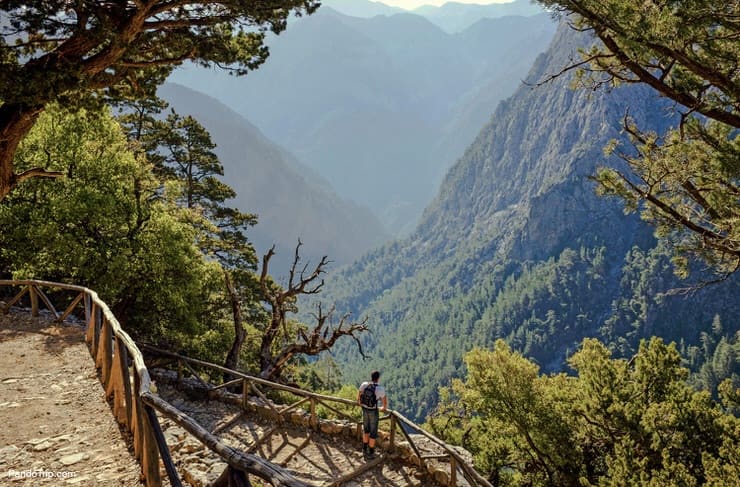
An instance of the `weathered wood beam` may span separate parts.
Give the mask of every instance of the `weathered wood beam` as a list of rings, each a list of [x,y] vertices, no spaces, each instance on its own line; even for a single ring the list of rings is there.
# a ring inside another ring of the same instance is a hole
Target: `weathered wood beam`
[[[29,292],[30,286],[25,286],[8,302],[3,306],[3,312],[8,313],[11,307],[17,303],[25,294]]]
[[[155,394],[143,392],[141,396],[143,402],[153,407],[161,414],[169,418],[182,427],[210,449],[219,455],[230,465],[237,469],[259,477],[271,483],[277,487],[311,487],[311,484],[306,483],[294,477],[284,469],[255,455],[246,454],[223,443],[216,437],[191,418],[174,407]]]
[[[42,290],[38,287],[34,286],[34,291],[37,295],[43,301],[47,308],[54,316],[56,321],[59,317],[59,314],[54,306],[50,300]]]
[[[75,298],[65,310],[61,316],[57,318],[57,321],[62,322],[66,319],[85,296],[85,293],[79,293]]]
[[[358,468],[352,472],[344,475],[328,483],[322,485],[321,487],[338,487],[352,479],[357,477],[370,470],[380,464],[383,460],[382,456],[377,456],[376,458],[367,462],[363,464]]]
[[[217,426],[210,434],[217,435],[228,428],[232,426],[240,419],[247,414],[243,411],[237,414],[236,414],[230,419],[224,423]]]
[[[178,474],[163,433],[154,409],[146,405],[145,409],[152,432],[158,448],[159,454],[160,455],[169,479],[171,487],[182,487],[182,483]]]

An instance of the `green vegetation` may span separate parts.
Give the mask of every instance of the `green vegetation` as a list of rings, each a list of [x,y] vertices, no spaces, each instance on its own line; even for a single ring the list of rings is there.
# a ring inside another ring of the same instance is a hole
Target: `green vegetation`
[[[17,147],[49,104],[57,102],[66,107],[90,105],[106,97],[137,96],[152,96],[154,88],[164,80],[174,67],[188,60],[207,66],[214,65],[229,68],[236,74],[244,74],[263,63],[269,53],[263,42],[267,29],[277,33],[285,29],[290,13],[300,15],[313,12],[320,4],[314,0],[273,0],[237,2],[231,1],[202,2],[156,1],[124,4],[96,1],[70,3],[64,0],[10,1],[1,3],[0,44],[0,194],[0,201],[21,181],[38,176],[57,177],[41,166],[17,173],[14,168],[14,158]]]
[[[447,385],[466,371],[462,358],[468,350],[502,339],[548,372],[563,370],[566,366],[566,358],[575,352],[584,336],[598,337],[617,357],[628,357],[635,353],[641,340],[656,335],[681,344],[681,353],[692,361],[685,364],[695,373],[713,362],[723,371],[715,377],[727,378],[740,363],[740,357],[728,362],[727,353],[713,360],[715,345],[706,350],[701,343],[723,343],[719,350],[727,350],[738,330],[737,318],[740,314],[737,280],[684,293],[671,291],[687,285],[674,275],[669,249],[659,245],[646,251],[634,246],[622,254],[618,246],[605,243],[596,247],[566,248],[557,256],[539,262],[487,261],[454,256],[435,264],[431,262],[407,277],[402,277],[409,267],[398,263],[399,249],[395,244],[375,253],[363,269],[361,262],[334,277],[328,284],[327,295],[337,300],[338,306],[369,315],[370,333],[361,340],[370,360],[359,361],[355,350],[342,343],[334,352],[348,379],[359,383],[369,370],[380,369],[391,394],[392,406],[415,419],[423,419],[438,400],[438,387]],[[359,302],[362,296],[372,295],[364,283],[378,283],[381,277],[390,280],[394,276],[398,281],[364,305]],[[727,329],[718,334],[711,332],[716,321],[727,322]],[[695,383],[716,388],[716,381]]]
[[[643,83],[625,83],[610,90],[572,90],[572,81],[586,81],[571,70],[536,87],[524,87],[498,107],[485,128],[449,173],[415,233],[407,239],[386,246],[341,271],[327,287],[327,293],[341,308],[370,316],[370,335],[362,339],[370,361],[360,362],[354,350],[338,347],[336,356],[348,379],[359,382],[370,368],[384,370],[393,405],[416,419],[422,419],[438,400],[437,387],[465,374],[462,355],[474,346],[490,346],[500,338],[548,372],[560,371],[585,337],[597,337],[617,358],[633,356],[642,340],[655,336],[678,343],[692,361],[691,370],[696,374],[711,357],[690,347],[700,347],[703,333],[709,333],[718,315],[726,341],[732,341],[739,328],[738,277],[728,277],[712,285],[703,284],[726,276],[733,264],[707,242],[704,262],[691,253],[682,254],[688,261],[675,261],[675,251],[688,249],[693,239],[690,231],[677,240],[629,215],[625,215],[622,202],[596,196],[593,177],[603,165],[628,173],[630,165],[615,152],[604,155],[603,148],[610,144],[630,144],[630,133],[625,133],[622,118],[626,112],[640,129],[664,135],[689,123],[675,112],[678,108]],[[563,24],[552,45],[533,67],[529,79],[533,85],[572,65],[579,51],[589,52],[594,39]],[[711,157],[736,167],[737,153],[716,152]],[[625,12],[641,8],[643,3],[615,2],[624,4]],[[737,208],[737,197],[723,206],[734,212]],[[725,188],[732,192],[737,174]],[[676,9],[694,8],[682,3]],[[688,167],[679,160],[673,166]],[[698,210],[695,215],[712,216]]]
[[[642,216],[657,226],[659,236],[673,241],[676,251],[676,263],[683,274],[688,273],[689,255],[699,256],[721,273],[728,274],[740,269],[740,205],[738,201],[740,169],[740,75],[738,70],[740,25],[736,21],[740,11],[739,3],[704,0],[685,2],[634,2],[627,0],[537,0],[542,4],[559,12],[576,14],[572,19],[577,29],[592,32],[602,43],[582,50],[585,66],[576,80],[591,86],[645,83],[676,103],[675,110],[682,117],[679,126],[661,133],[642,127],[627,115],[623,123],[633,149],[628,151],[615,142],[607,151],[618,151],[632,172],[613,167],[602,168],[598,176],[602,193],[621,197],[631,212],[642,208]]]
[[[164,336],[173,342],[207,340],[207,330],[216,326],[203,321],[212,298],[210,288],[218,277],[217,268],[202,255],[194,244],[197,231],[188,221],[190,213],[175,204],[176,187],[162,188],[146,160],[127,150],[127,141],[115,120],[107,114],[84,110],[72,114],[52,106],[19,148],[17,163],[21,169],[42,164],[52,170],[63,172],[65,177],[50,181],[30,180],[0,204],[0,213],[3,230],[0,234],[0,256],[5,274],[28,278],[38,277],[82,284],[95,289],[110,306],[121,322],[141,339],[152,340]]]
[[[120,47],[99,73],[84,63],[86,51],[74,50],[74,25],[61,18],[57,33],[45,11],[10,2],[11,28],[40,31],[14,48],[0,44],[1,79],[14,81],[0,92],[0,172],[0,274],[72,282],[95,288],[134,337],[270,378],[298,382],[353,398],[355,385],[342,385],[338,368],[356,385],[372,369],[382,370],[392,406],[415,419],[426,417],[437,433],[472,450],[478,465],[497,485],[728,485],[739,477],[740,314],[737,235],[738,207],[737,42],[725,42],[736,34],[735,3],[722,8],[711,3],[673,4],[583,1],[542,2],[579,12],[578,25],[595,31],[605,48],[584,49],[592,68],[576,82],[649,84],[691,110],[671,120],[643,86],[620,87],[609,93],[565,90],[570,81],[558,77],[539,90],[523,89],[502,105],[447,178],[414,235],[365,256],[326,283],[336,307],[371,319],[352,322],[348,313],[334,319],[334,307],[317,310],[313,327],[295,318],[301,297],[322,291],[326,259],[309,268],[296,252],[287,283],[281,285],[268,275],[272,249],[260,263],[248,236],[257,218],[226,205],[236,193],[220,178],[224,173],[207,131],[194,119],[173,113],[160,118],[164,105],[148,97],[130,103],[119,121],[88,96],[97,87],[123,98],[144,74],[162,74],[184,57],[254,67],[264,58],[261,33],[232,30],[222,22],[180,32],[167,45],[167,32],[133,30],[129,44],[116,42],[124,32],[102,28],[103,9],[88,23],[93,53]],[[290,9],[312,11],[315,1],[267,2],[283,9],[228,12],[280,30]],[[575,40],[561,29],[554,48],[532,69],[536,78],[561,70]],[[619,195],[657,227],[657,241],[646,225],[593,193],[596,185],[602,193]],[[185,24],[208,12],[193,7],[172,15]],[[639,101],[646,106],[621,123],[616,116]],[[591,179],[599,164],[608,164],[595,185]],[[42,65],[53,68],[44,82],[37,79]],[[357,342],[371,359],[358,361]],[[694,285],[717,277],[723,280],[711,286]],[[43,35],[53,34],[61,40],[46,44]],[[322,353],[331,349],[340,367]],[[70,64],[54,64],[63,54]],[[570,366],[578,375],[559,373]]]
[[[42,166],[66,176],[49,181],[31,179],[0,203],[0,262],[2,274],[18,278],[37,278],[82,284],[97,290],[133,337],[277,380],[289,380],[308,355],[316,355],[328,349],[341,337],[361,332],[364,327],[343,317],[335,322],[332,310],[319,310],[313,327],[288,318],[288,312],[296,311],[295,296],[320,290],[321,284],[312,282],[323,273],[321,266],[309,277],[298,268],[285,289],[270,277],[265,256],[261,271],[257,274],[257,256],[246,235],[256,218],[223,205],[235,193],[216,177],[224,172],[213,152],[209,134],[193,119],[172,113],[165,121],[154,118],[164,105],[155,102],[144,109],[130,111],[122,119],[130,139],[107,110],[80,110],[72,112],[51,105],[18,149],[18,168]],[[321,382],[305,371],[306,380]],[[301,262],[296,248],[296,267]]]
[[[629,359],[613,359],[604,344],[588,338],[568,362],[578,375],[541,375],[537,366],[498,340],[492,350],[476,349],[466,355],[467,376],[443,390],[441,403],[427,423],[436,433],[467,448],[474,454],[477,466],[497,485],[571,486],[676,485],[732,485],[740,475],[740,420],[727,411],[738,406],[728,380],[724,385],[723,407],[712,401],[708,392],[696,392],[685,382],[689,371],[680,365],[681,359],[676,349],[655,338],[641,343],[636,354]]]

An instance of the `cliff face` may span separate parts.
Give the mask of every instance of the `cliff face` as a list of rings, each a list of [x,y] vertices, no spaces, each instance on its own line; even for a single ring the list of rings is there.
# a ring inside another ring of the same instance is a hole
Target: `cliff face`
[[[660,131],[671,122],[667,108],[654,93],[643,87],[629,87],[608,93],[570,89],[570,75],[563,75],[547,83],[536,85],[561,70],[577,57],[576,49],[589,39],[579,39],[566,27],[561,27],[548,52],[540,57],[528,76],[529,86],[524,86],[513,96],[499,105],[488,123],[455,166],[448,172],[439,195],[427,209],[414,238],[419,241],[441,240],[458,243],[450,235],[465,234],[488,240],[499,240],[508,257],[519,259],[546,258],[577,238],[593,233],[613,232],[599,223],[608,220],[633,227],[634,221],[622,217],[620,206],[596,197],[589,179],[599,165],[620,163],[615,160],[606,161],[601,151],[610,139],[620,138],[620,122],[627,111],[644,125]]]
[[[621,202],[596,197],[591,177],[600,165],[620,165],[620,160],[604,158],[603,149],[610,139],[620,139],[622,119],[627,112],[643,127],[660,132],[672,123],[670,106],[645,87],[629,86],[607,92],[570,89],[570,73],[541,85],[536,84],[577,59],[576,49],[592,40],[561,26],[548,52],[538,58],[528,77],[529,83],[499,105],[476,139],[447,174],[437,196],[410,237],[367,255],[331,278],[326,298],[337,301],[338,308],[369,316],[373,332],[363,343],[371,361],[362,364],[350,344],[336,352],[349,380],[359,381],[372,367],[387,371],[384,379],[390,390],[399,390],[400,408],[418,419],[436,403],[437,388],[462,373],[462,357],[472,346],[486,346],[501,337],[549,370],[561,370],[565,359],[587,335],[602,338],[618,353],[630,353],[641,339],[654,333],[671,340],[696,341],[701,330],[709,328],[715,315],[737,328],[740,307],[731,296],[739,290],[736,281],[686,297],[661,295],[679,284],[672,275],[667,251],[656,243],[649,228],[635,215],[625,215]]]

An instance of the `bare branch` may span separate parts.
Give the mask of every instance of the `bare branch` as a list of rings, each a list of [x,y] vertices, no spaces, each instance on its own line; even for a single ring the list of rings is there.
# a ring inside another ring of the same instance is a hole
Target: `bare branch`
[[[55,178],[59,178],[64,176],[64,172],[54,171],[48,171],[44,169],[40,168],[33,168],[16,175],[15,180],[16,184],[28,179],[36,177]]]
[[[735,264],[735,268],[715,279],[703,281],[685,287],[672,289],[663,294],[671,296],[679,295],[683,296],[692,295],[702,289],[711,285],[718,284],[725,281],[736,272],[740,269],[740,258],[737,258]]]
[[[609,58],[614,56],[603,54],[593,55],[578,62],[571,58],[570,63],[563,68],[558,73],[551,74],[542,80],[535,83],[531,83],[524,81],[525,85],[533,87],[539,87],[551,82],[560,77],[572,71],[580,68],[583,66],[591,64],[594,61],[599,58]]]
[[[262,366],[261,377],[274,380],[278,379],[282,368],[293,358],[298,355],[307,355],[314,356],[331,349],[342,336],[349,336],[357,343],[360,354],[363,358],[367,358],[363,350],[357,334],[368,330],[366,318],[358,322],[349,321],[350,313],[345,314],[341,317],[338,324],[334,325],[332,320],[335,310],[335,306],[331,307],[328,312],[324,313],[321,305],[319,304],[317,313],[312,315],[316,320],[316,324],[310,332],[306,333],[303,329],[299,329],[297,333],[299,341],[285,346],[276,354],[272,356],[268,364]]]
[[[301,325],[294,332],[295,342],[284,345],[279,351],[275,351],[276,341],[282,329],[282,336],[285,340],[290,332],[288,313],[296,311],[295,303],[298,295],[318,294],[324,284],[323,280],[317,282],[329,261],[325,255],[309,274],[305,264],[299,272],[301,240],[299,240],[294,252],[293,262],[290,268],[287,288],[283,289],[276,285],[270,285],[268,274],[270,260],[275,253],[274,246],[263,257],[263,264],[260,279],[260,286],[263,296],[270,309],[270,320],[262,332],[260,352],[260,376],[274,380],[278,379],[283,368],[295,355],[316,355],[331,348],[341,336],[352,336],[357,343],[363,356],[365,356],[355,334],[367,330],[366,319],[359,322],[349,322],[349,315],[342,316],[337,326],[333,326],[331,319],[335,310],[334,306],[325,314],[322,307],[318,305],[318,314],[313,315],[317,322],[311,330],[305,330]]]

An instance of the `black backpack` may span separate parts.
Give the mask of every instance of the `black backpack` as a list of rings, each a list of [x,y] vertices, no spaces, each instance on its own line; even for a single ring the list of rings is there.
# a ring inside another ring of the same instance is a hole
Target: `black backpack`
[[[375,393],[376,388],[377,384],[373,382],[366,386],[361,395],[360,400],[361,405],[367,408],[374,409],[377,407],[377,399]]]

